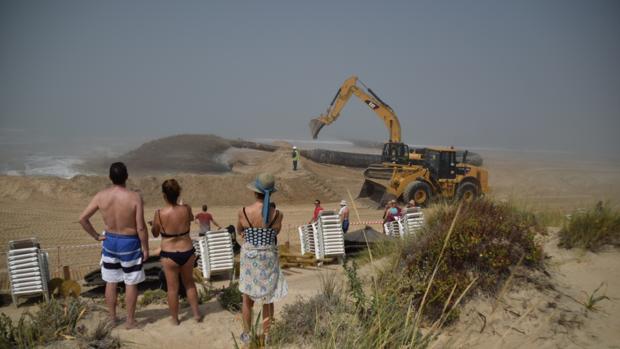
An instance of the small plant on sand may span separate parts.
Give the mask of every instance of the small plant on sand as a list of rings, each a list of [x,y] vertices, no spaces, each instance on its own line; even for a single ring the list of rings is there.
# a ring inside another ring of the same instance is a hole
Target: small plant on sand
[[[198,300],[199,304],[204,304],[206,303],[214,297],[214,291],[210,288],[200,285],[197,284],[197,290]]]
[[[165,304],[167,301],[167,294],[165,290],[159,289],[153,290],[146,290],[141,297],[139,301],[139,304],[142,308],[151,304]]]
[[[600,202],[593,208],[585,211],[572,214],[570,219],[563,226],[559,233],[560,241],[559,246],[569,249],[575,247],[596,251],[606,244],[620,246],[620,212],[613,210],[606,204]]]
[[[228,287],[222,289],[218,296],[218,300],[222,307],[232,312],[239,312],[241,309],[242,299],[242,295],[239,289],[238,282],[231,282]]]
[[[598,310],[597,304],[602,301],[605,300],[609,300],[610,298],[605,295],[597,295],[597,294],[602,287],[603,287],[604,283],[601,283],[592,293],[588,295],[586,292],[586,299],[584,303],[583,304],[587,311],[594,311]]]
[[[262,333],[260,328],[261,322],[262,312],[258,312],[255,322],[251,324],[248,335],[249,335],[249,343],[245,346],[243,348],[251,349],[255,349],[266,348],[266,343],[265,337]],[[240,349],[239,343],[233,332],[230,333],[234,342],[234,346],[236,349]],[[240,344],[245,345],[244,342]]]
[[[363,289],[362,281],[359,277],[358,272],[358,267],[354,259],[349,267],[347,263],[343,265],[348,282],[348,292],[354,301],[356,308],[360,309],[364,308],[367,302],[366,295]]]
[[[114,326],[110,321],[100,321],[92,331],[89,331],[83,326],[77,328],[78,333],[79,347],[86,349],[116,349],[121,348],[121,343],[119,338],[111,334]]]
[[[78,321],[83,317],[87,310],[87,306],[80,299],[74,298],[69,298],[65,304],[53,298],[48,302],[39,304],[39,309],[34,315],[26,311],[15,325],[4,313],[0,317],[0,332],[2,335],[1,344],[9,343],[8,347],[15,348],[31,348],[58,340],[75,338],[78,333],[76,329]]]
[[[299,298],[294,302],[283,306],[281,319],[277,319],[270,332],[270,338],[273,343],[292,343],[303,344],[303,340],[313,340],[330,336],[331,332],[330,322],[332,317],[342,315],[346,315],[352,317],[353,308],[349,309],[345,309],[346,305],[342,297],[342,290],[337,287],[336,281],[334,275],[329,275],[321,278],[321,292],[307,299]]]

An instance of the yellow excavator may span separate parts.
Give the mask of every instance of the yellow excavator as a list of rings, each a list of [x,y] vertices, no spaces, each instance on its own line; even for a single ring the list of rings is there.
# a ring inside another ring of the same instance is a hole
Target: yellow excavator
[[[389,132],[389,141],[384,145],[380,164],[371,165],[364,171],[365,181],[358,197],[367,197],[383,205],[389,200],[395,199],[407,202],[414,199],[417,205],[426,206],[433,197],[440,197],[448,199],[461,199],[469,201],[488,193],[488,173],[486,169],[467,163],[468,151],[460,151],[451,147],[430,147],[414,149],[401,141],[401,128],[399,120],[392,108],[354,75],[344,82],[334,97],[325,113],[310,121],[310,127],[313,139],[317,138],[320,131],[323,127],[332,123],[339,117],[341,111],[353,94],[368,106],[384,123]],[[462,154],[457,164],[457,151]]]

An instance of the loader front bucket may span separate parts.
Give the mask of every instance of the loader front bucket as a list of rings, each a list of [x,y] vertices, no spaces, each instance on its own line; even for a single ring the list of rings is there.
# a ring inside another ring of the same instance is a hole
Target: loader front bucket
[[[313,139],[317,139],[319,131],[325,126],[325,123],[320,119],[322,118],[315,118],[310,121],[309,125]]]
[[[380,208],[384,207],[387,202],[393,199],[396,199],[396,197],[386,191],[386,187],[384,185],[371,180],[366,179],[363,184],[359,194],[357,198],[367,198],[377,203],[379,209]]]

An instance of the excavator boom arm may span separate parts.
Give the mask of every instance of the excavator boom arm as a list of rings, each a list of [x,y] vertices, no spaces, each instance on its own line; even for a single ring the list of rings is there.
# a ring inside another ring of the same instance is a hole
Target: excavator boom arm
[[[326,112],[317,118],[311,120],[310,125],[313,139],[317,138],[318,134],[323,127],[332,123],[338,118],[342,109],[346,104],[353,94],[366,104],[384,123],[390,134],[390,142],[401,143],[401,128],[399,120],[393,110],[385,103],[370,89],[365,90],[357,86],[358,77],[352,76],[343,83]]]

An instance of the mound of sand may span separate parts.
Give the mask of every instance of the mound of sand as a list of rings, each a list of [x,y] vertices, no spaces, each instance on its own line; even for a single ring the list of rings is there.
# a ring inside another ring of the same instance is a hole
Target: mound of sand
[[[190,173],[200,174],[207,173],[222,173],[231,171],[236,161],[226,154],[229,149],[234,148],[266,152],[274,152],[278,147],[239,139],[231,140],[214,135],[192,134],[182,134],[158,139],[144,143],[139,147],[119,157],[111,158],[88,159],[84,164],[79,166],[84,172],[106,175],[109,164],[116,161],[122,161],[126,163],[132,174],[144,175],[163,174]]]
[[[157,173],[166,172],[171,173],[178,172],[201,173],[209,172],[214,173],[230,171],[230,167],[219,159],[220,155],[231,146],[228,140],[212,135],[176,135],[145,143],[138,148],[122,156],[119,160],[124,162],[131,168],[134,173]]]

